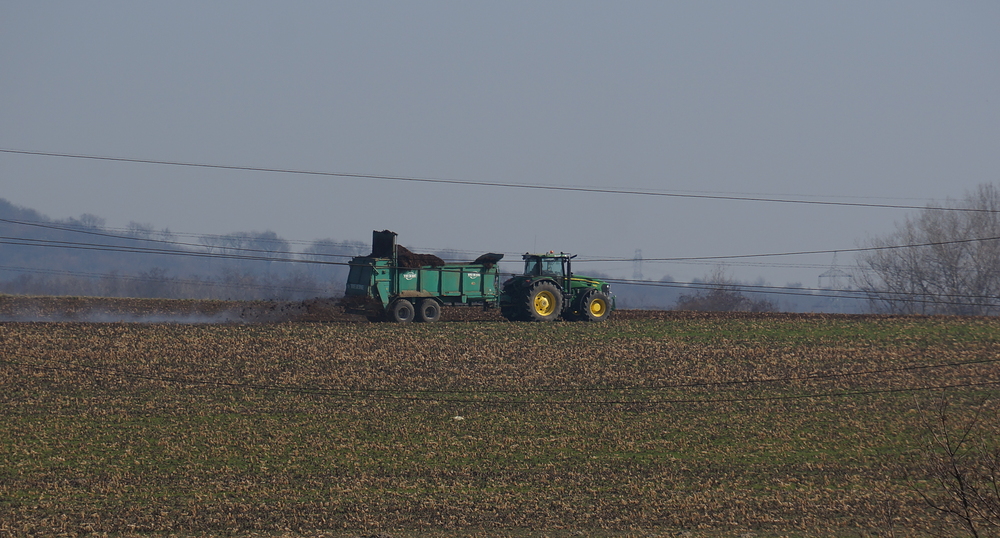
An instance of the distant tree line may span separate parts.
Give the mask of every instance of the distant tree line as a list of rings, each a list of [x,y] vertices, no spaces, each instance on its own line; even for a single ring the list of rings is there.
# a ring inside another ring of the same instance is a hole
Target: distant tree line
[[[190,276],[186,277],[170,276],[163,268],[153,268],[133,275],[112,272],[97,276],[78,276],[70,274],[46,274],[34,272],[24,273],[0,282],[0,293],[15,295],[53,295],[193,299],[260,300],[297,300],[315,297],[330,297],[342,295],[344,285],[337,281],[321,281],[304,272],[280,276],[273,273],[259,273],[223,270],[220,275],[209,277]]]
[[[316,240],[307,244],[299,251],[272,231],[181,237],[167,230],[156,230],[152,225],[132,222],[124,229],[108,229],[100,217],[88,214],[66,220],[51,220],[33,210],[18,207],[0,198],[0,236],[5,238],[0,244],[0,293],[9,294],[176,298],[231,299],[237,300],[266,299],[289,300],[342,294],[350,257],[368,252],[368,245],[358,241]]]
[[[852,290],[807,290],[799,283],[788,284],[781,288],[769,291],[767,282],[759,279],[753,283],[742,282],[730,276],[720,266],[702,278],[697,278],[690,282],[676,282],[669,274],[658,281],[615,283],[612,287],[619,308],[736,312],[800,312],[863,313],[868,306],[863,296]]]
[[[738,283],[730,279],[720,270],[713,274],[706,286],[692,293],[682,294],[678,299],[675,309],[679,310],[700,311],[748,312],[770,312],[777,311],[776,305],[768,299],[761,297],[756,297],[743,291]]]
[[[298,247],[271,231],[181,237],[167,229],[157,230],[151,225],[133,222],[122,230],[108,229],[103,218],[89,214],[63,220],[52,220],[31,209],[20,208],[0,198],[0,293],[16,294],[245,299],[289,299],[341,295],[347,274],[349,257],[368,253],[368,243],[320,239]],[[908,314],[1000,315],[1000,188],[984,183],[961,199],[930,207],[896,225],[895,232],[869,240],[865,246],[871,249],[859,254],[853,277],[855,292],[771,292],[727,278],[721,271],[690,284],[675,283],[668,275],[658,282],[624,283],[612,286],[620,308],[663,308],[728,311],[802,311],[853,312],[868,311]],[[446,253],[441,257],[454,258],[456,253]],[[868,303],[857,300],[859,291]]]

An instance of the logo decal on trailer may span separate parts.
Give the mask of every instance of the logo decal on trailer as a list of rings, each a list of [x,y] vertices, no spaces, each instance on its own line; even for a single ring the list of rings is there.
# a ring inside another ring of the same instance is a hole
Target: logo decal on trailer
[[[477,278],[481,276],[480,273],[468,273],[468,277],[471,279],[473,279]]]
[[[415,271],[411,271],[406,273],[402,275],[404,279],[408,280],[412,280],[418,277]]]

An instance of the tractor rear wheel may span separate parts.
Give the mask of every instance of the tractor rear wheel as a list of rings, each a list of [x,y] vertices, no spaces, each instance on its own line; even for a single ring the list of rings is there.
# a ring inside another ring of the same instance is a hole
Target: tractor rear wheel
[[[601,292],[593,291],[584,296],[581,302],[579,312],[580,319],[594,322],[606,320],[610,314],[610,301],[608,296]]]
[[[398,299],[389,306],[388,316],[391,321],[399,323],[407,323],[413,321],[415,312],[412,303],[405,299]]]
[[[536,284],[531,288],[526,296],[524,307],[528,315],[528,319],[532,321],[552,321],[559,317],[562,311],[562,292],[554,283],[547,281],[543,281]]]
[[[419,301],[417,312],[417,321],[432,323],[437,321],[440,319],[441,311],[440,305],[434,299],[426,298]]]

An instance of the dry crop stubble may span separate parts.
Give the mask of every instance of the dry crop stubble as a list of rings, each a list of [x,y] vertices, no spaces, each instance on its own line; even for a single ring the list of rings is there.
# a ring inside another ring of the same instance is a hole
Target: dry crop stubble
[[[991,320],[778,316],[633,316],[603,324],[445,323],[408,327],[380,324],[173,325],[109,324],[1,324],[0,333],[4,406],[0,518],[7,532],[151,532],[174,533],[279,532],[470,532],[668,532],[836,534],[908,529],[917,534],[939,525],[894,471],[896,463],[914,451],[919,425],[914,399],[932,397],[922,393],[863,393],[888,388],[998,381],[995,362],[908,370],[907,365],[959,363],[996,357],[1000,324]],[[995,386],[951,390],[952,397],[972,400]],[[884,508],[892,500],[900,504],[889,518]]]

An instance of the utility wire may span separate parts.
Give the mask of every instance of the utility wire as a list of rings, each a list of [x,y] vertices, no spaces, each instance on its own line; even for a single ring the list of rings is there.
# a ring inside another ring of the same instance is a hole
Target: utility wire
[[[130,241],[140,241],[144,242],[205,249],[218,249],[226,251],[259,253],[271,255],[277,254],[292,255],[300,255],[300,253],[289,251],[283,251],[238,247],[182,242],[161,239],[138,237],[127,235],[113,234],[96,230],[76,228],[76,227],[0,218],[0,222],[19,225],[63,231]],[[301,255],[328,257],[350,258],[354,255],[315,253],[305,253]],[[32,241],[35,239],[22,238],[27,241]],[[225,237],[223,236],[203,236],[207,237]]]
[[[134,281],[161,282],[165,279],[172,283],[188,283],[209,286],[244,287],[240,285],[217,283],[212,282],[171,278],[160,278],[104,273],[81,272],[75,271],[32,268],[17,266],[0,266],[0,270],[18,272],[73,276],[95,279],[116,279]],[[659,287],[675,287],[687,290],[710,290],[719,288],[721,285],[702,283],[683,283],[673,282],[669,283],[618,279],[604,279],[610,283],[615,283]],[[866,297],[856,297],[847,293],[859,294],[864,292],[853,290],[828,294],[818,293],[805,293],[810,291],[829,292],[833,291],[820,288],[785,288],[768,286],[766,290],[754,290],[758,293],[779,293],[779,291],[772,292],[767,290],[798,290],[787,294],[814,297],[821,297],[862,299]],[[288,287],[256,286],[262,289],[279,289],[287,291],[312,291],[312,289],[286,288]],[[742,291],[743,286],[734,286]],[[764,288],[759,285],[753,288]]]
[[[701,282],[663,282],[610,278],[601,279],[613,284],[627,284],[643,286],[666,287],[700,290],[731,290],[735,292],[746,292],[764,294],[777,294],[819,296],[812,292],[826,292],[828,297],[847,298],[866,298],[873,293],[866,290],[852,289],[834,290],[836,289],[779,286]],[[1000,297],[969,294],[933,293],[937,297],[964,299],[985,299],[996,300]],[[926,292],[878,291],[878,295],[895,297],[922,296],[930,294]]]
[[[735,292],[745,292],[763,295],[786,295],[803,297],[854,300],[888,300],[919,304],[954,306],[968,306],[972,305],[985,306],[991,305],[1000,298],[986,296],[951,294],[941,294],[936,296],[945,297],[966,298],[971,300],[963,302],[928,298],[925,294],[913,292],[868,292],[861,290],[832,290],[820,288],[787,288],[768,286],[723,285],[691,282],[685,283],[669,283],[631,280],[605,279],[609,283],[627,284],[639,286],[660,287],[672,287],[688,291],[709,291],[721,288],[730,288]],[[169,278],[160,278],[129,275],[118,275],[38,269],[20,267],[0,266],[0,270],[72,276],[95,279],[115,279],[144,282],[160,282],[197,285],[211,287],[245,288],[300,292],[325,291],[325,288],[301,288],[285,286],[250,285]],[[743,290],[746,286],[754,289]],[[978,299],[984,302],[974,302]]]
[[[991,213],[1000,213],[998,210],[980,209],[965,209],[945,207],[826,201],[746,196],[702,194],[637,190],[533,184],[529,184],[399,176],[276,168],[213,164],[76,154],[6,149],[0,149],[0,153],[50,157],[182,167],[289,174],[328,177],[437,184],[477,186],[606,194],[647,196],[677,198],[763,202],[774,203],[893,209],[956,211]]]
[[[11,361],[0,361],[4,363],[32,368],[47,368],[78,372],[98,372],[121,377],[140,375],[145,379],[160,380],[181,383],[260,388],[288,391],[317,391],[321,393],[346,394],[511,394],[545,393],[661,391],[679,389],[704,388],[812,381],[818,381],[947,368],[998,363],[1000,358],[908,365],[894,368],[874,369],[849,372],[811,374],[802,376],[791,376],[741,379],[709,382],[694,382],[670,384],[585,387],[544,387],[513,389],[418,389],[410,390],[399,388],[382,389],[358,387],[308,387],[281,385],[250,385],[212,380],[196,380],[180,377],[154,377],[110,368],[82,365],[39,366]]]
[[[126,233],[126,229],[105,227],[94,229],[40,222],[8,219],[0,218],[0,222],[11,224],[37,227],[69,232],[86,234],[125,240],[149,242],[201,249],[217,249],[227,251],[249,252],[335,258],[351,258],[361,254],[339,254],[316,252],[303,252],[281,251],[229,246],[220,246],[203,243],[182,242],[148,237],[137,237]],[[829,264],[748,263],[738,264],[727,264],[720,261],[720,265],[743,267],[780,267],[817,269],[829,267]],[[632,258],[577,258],[577,262],[634,262]],[[192,237],[220,239],[229,239],[224,235],[185,233],[174,233],[170,234]],[[423,249],[440,252],[474,255],[482,251],[454,249]],[[356,242],[342,241],[329,243],[342,248],[357,248]],[[284,241],[293,244],[314,245],[315,241],[293,240],[282,239],[276,242]],[[517,254],[503,253],[513,257],[501,263],[513,262]],[[688,258],[673,262],[699,264],[698,261],[687,262]],[[673,260],[665,258],[653,258],[643,261],[654,261]],[[844,250],[831,250],[829,251],[814,251],[819,253],[840,252]],[[464,260],[444,258],[448,261],[458,263]],[[123,232],[118,234],[108,233],[108,230]],[[708,260],[701,264],[712,263]],[[695,261],[702,258],[690,258]],[[777,257],[783,254],[772,254]],[[785,253],[790,256],[795,253]]]
[[[210,380],[201,380],[179,377],[159,376],[92,367],[64,367],[31,365],[9,360],[0,360],[0,364],[6,364],[40,371],[86,373],[185,385],[198,385],[324,396],[338,395],[343,396],[355,395],[361,392],[380,399],[400,401],[502,405],[599,405],[652,406],[668,404],[698,404],[782,401],[911,392],[935,391],[956,388],[967,388],[1000,385],[1000,381],[972,382],[910,387],[892,387],[879,389],[855,390],[773,396],[724,397],[720,398],[684,398],[641,400],[495,400],[468,398],[461,399],[426,396],[401,396],[397,394],[417,394],[413,391],[398,390],[393,393],[278,385],[252,384]],[[485,393],[481,391],[468,394]]]
[[[332,265],[346,266],[350,263],[277,256],[301,256],[302,254],[289,251],[276,251],[239,247],[218,247],[222,252],[215,253],[211,252],[67,241],[0,236],[0,244],[104,251],[156,255],[185,256],[215,259]],[[859,290],[829,290],[818,288],[796,288],[750,285],[733,285],[739,289],[757,289],[769,294],[867,300],[872,298],[873,294]],[[60,231],[79,233],[129,241],[137,241],[181,247],[209,248],[205,245],[149,238],[139,238],[59,225],[0,218],[0,222]],[[927,298],[924,293],[880,292],[878,298],[882,300],[891,299],[904,300],[911,296],[923,298],[911,300],[918,303],[949,305],[967,305],[968,303],[942,301],[940,298],[995,300],[999,297],[937,293],[934,298]],[[680,261],[766,257],[841,252],[845,250],[827,250],[709,257],[652,258],[643,261]],[[981,238],[851,249],[846,250],[856,252],[891,249],[916,248],[999,240],[1000,237]],[[686,289],[715,289],[730,285],[714,283],[669,283],[607,278],[610,283],[665,287],[682,287]],[[583,262],[618,262],[631,260],[617,259],[582,259]],[[348,254],[310,254],[306,256],[319,256],[353,258]],[[232,252],[244,252],[249,254],[236,254]]]
[[[349,263],[317,260],[309,260],[263,256],[258,256],[218,253],[173,250],[133,246],[117,246],[113,245],[24,238],[0,236],[0,244],[23,246],[58,248],[99,251],[132,253],[156,255],[183,256],[203,258],[292,263],[302,263],[328,265],[349,265]]]
[[[986,237],[984,238],[977,238],[941,241],[900,245],[892,245],[829,250],[797,251],[773,253],[715,256],[689,257],[643,258],[643,262],[710,260],[716,260],[750,258],[805,255],[826,254],[834,254],[844,252],[863,252],[928,247],[1000,240],[1000,237]],[[605,259],[583,258],[578,261],[595,262],[614,262],[618,261],[631,262],[635,260],[627,258],[609,258]]]
[[[183,279],[163,276],[159,277],[135,275],[125,275],[114,273],[96,273],[21,267],[17,266],[0,266],[0,270],[25,273],[54,275],[73,276],[98,280],[108,280],[136,282],[148,282],[189,285],[217,288],[253,289],[309,293],[327,291],[327,288],[317,287],[306,288],[280,285],[270,285],[239,283],[230,283],[208,280]]]
[[[909,244],[820,250],[734,255],[687,257],[643,258],[643,262],[709,261],[717,260],[824,254],[830,254],[844,252],[862,252],[940,246],[1000,240],[1000,237],[985,237]],[[106,237],[125,240],[150,242],[155,243],[198,248],[216,248],[228,251],[248,252],[268,254],[301,255],[297,252],[222,246],[182,242],[151,238],[145,238],[115,234],[60,225],[0,218],[0,222]],[[575,262],[634,262],[633,258],[582,258],[578,257]],[[355,255],[314,253],[306,253],[304,255],[347,258]],[[504,253],[506,255],[516,256],[516,254]]]
[[[912,292],[885,292],[871,293],[860,290],[825,290],[821,288],[795,288],[737,284],[660,282],[607,278],[607,282],[611,283],[658,287],[668,287],[699,290],[711,290],[721,288],[732,288],[736,290],[749,289],[768,294],[862,300],[869,300],[874,297],[879,300],[895,299],[914,303],[957,306],[966,306],[977,303],[950,301],[927,297],[928,294]],[[56,248],[155,255],[182,256],[213,259],[315,264],[330,266],[349,266],[349,262],[341,262],[261,256],[174,250],[133,246],[115,246],[106,244],[34,239],[0,236],[0,244],[19,246]],[[1000,297],[951,294],[934,294],[934,297],[979,299],[989,301],[997,301]],[[441,268],[442,271],[462,271],[461,268]],[[255,252],[268,252],[254,249],[240,249]]]

